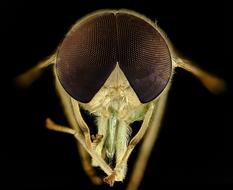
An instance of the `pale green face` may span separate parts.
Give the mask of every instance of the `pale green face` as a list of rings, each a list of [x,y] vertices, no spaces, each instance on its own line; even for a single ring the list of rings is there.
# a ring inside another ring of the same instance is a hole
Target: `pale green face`
[[[86,104],[80,103],[81,107],[85,110],[92,114],[96,117],[96,123],[98,130],[98,134],[103,136],[102,140],[96,147],[96,151],[110,164],[114,165],[113,160],[120,159],[119,155],[120,155],[122,151],[126,150],[128,142],[129,141],[132,129],[129,125],[135,121],[143,120],[146,113],[148,109],[148,104],[142,104],[139,100],[137,96],[129,84],[124,74],[118,65],[115,68],[108,79],[103,86],[90,102]]]

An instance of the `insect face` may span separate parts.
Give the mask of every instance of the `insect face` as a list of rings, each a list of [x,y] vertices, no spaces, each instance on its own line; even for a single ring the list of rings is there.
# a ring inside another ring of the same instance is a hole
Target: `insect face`
[[[70,127],[65,127],[55,124],[49,117],[46,121],[47,128],[62,132],[73,134],[78,142],[78,147],[84,169],[94,184],[99,184],[103,181],[96,173],[92,166],[99,166],[107,175],[104,181],[112,186],[115,181],[123,181],[126,175],[128,158],[139,141],[144,138],[131,180],[128,189],[135,190],[139,185],[154,143],[157,137],[166,105],[169,89],[172,83],[173,72],[175,67],[180,67],[194,74],[206,88],[215,93],[221,92],[225,86],[224,81],[200,69],[188,60],[178,56],[160,28],[144,16],[129,10],[102,10],[90,14],[77,22],[67,34],[55,53],[49,58],[19,77],[18,81],[25,86],[29,84],[39,76],[42,70],[53,63],[57,92],[61,99]],[[81,108],[94,115],[97,128],[95,134],[90,134],[90,129],[83,117],[80,110]],[[131,136],[132,129],[130,125],[135,121],[142,121],[141,127],[135,135]],[[91,156],[92,163],[88,162]]]
[[[66,36],[58,51],[56,66],[56,71],[59,81],[67,93],[75,99],[78,105],[96,117],[98,141],[94,136],[96,142],[93,147],[97,154],[105,160],[113,167],[117,166],[123,158],[127,148],[132,130],[129,125],[135,121],[139,121],[143,120],[149,108],[149,102],[153,102],[156,98],[165,88],[170,78],[172,69],[171,58],[169,50],[166,42],[155,26],[150,23],[143,17],[137,14],[126,11],[101,11],[85,17],[74,26]],[[124,178],[127,167],[123,167],[121,177]],[[99,166],[94,159],[92,165]]]

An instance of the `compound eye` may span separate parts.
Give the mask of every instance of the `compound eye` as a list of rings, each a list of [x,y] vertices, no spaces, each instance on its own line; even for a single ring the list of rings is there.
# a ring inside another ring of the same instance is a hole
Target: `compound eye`
[[[123,11],[103,11],[84,18],[74,26],[66,36],[61,45],[58,52],[56,66],[56,70],[59,81],[65,90],[75,99],[81,102],[87,103],[92,99],[108,78],[118,62],[128,81],[142,103],[145,103],[153,100],[163,91],[167,84],[171,75],[172,68],[170,52],[166,42],[156,28],[144,18],[134,13]]]
[[[170,78],[172,69],[172,63],[170,54],[169,49],[166,42],[156,28],[147,21],[141,17],[128,13],[123,13],[119,12],[116,16],[117,27],[118,31],[118,53],[119,65],[139,99],[143,103],[151,101],[157,97],[165,88]]]
[[[116,64],[116,40],[117,40],[115,27],[116,27],[115,15],[110,12],[102,12],[101,14],[95,15],[90,16],[83,19],[71,29],[63,41],[58,51],[56,66],[56,72],[59,80],[61,84],[66,91],[70,95],[75,99],[81,102],[87,103],[91,100],[107,79],[114,68]]]

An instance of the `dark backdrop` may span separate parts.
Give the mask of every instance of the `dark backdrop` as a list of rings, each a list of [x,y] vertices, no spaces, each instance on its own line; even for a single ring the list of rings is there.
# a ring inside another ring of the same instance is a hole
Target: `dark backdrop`
[[[227,11],[227,5],[222,2],[186,1],[185,3],[164,1],[97,1],[82,1],[78,0],[74,2],[66,1],[10,1],[3,7],[2,42],[3,52],[1,56],[2,97],[1,102],[2,113],[1,136],[1,159],[3,159],[1,169],[2,174],[1,180],[10,186],[14,185],[21,188],[40,189],[47,187],[61,187],[65,189],[73,187],[77,189],[110,189],[107,185],[98,188],[93,187],[90,181],[83,171],[80,162],[74,138],[72,136],[47,130],[44,125],[45,118],[49,116],[59,123],[67,124],[54,89],[52,72],[49,70],[27,90],[21,90],[12,83],[14,77],[33,66],[39,61],[52,53],[61,41],[68,30],[80,17],[94,10],[106,8],[123,8],[132,9],[146,15],[153,20],[157,20],[159,25],[166,33],[176,48],[186,56],[195,61],[204,69],[221,77],[228,82],[228,91],[218,96],[213,95],[206,90],[194,76],[178,68],[173,81],[166,112],[159,137],[152,154],[140,189],[144,188],[148,185],[155,187],[160,184],[194,184],[205,183],[210,184],[221,183],[233,183],[233,168],[231,152],[232,148],[232,98],[230,81],[232,64],[231,32],[232,20],[231,13]],[[129,161],[129,170],[125,183],[117,183],[113,189],[123,189],[130,175],[134,160],[137,154],[135,150]]]

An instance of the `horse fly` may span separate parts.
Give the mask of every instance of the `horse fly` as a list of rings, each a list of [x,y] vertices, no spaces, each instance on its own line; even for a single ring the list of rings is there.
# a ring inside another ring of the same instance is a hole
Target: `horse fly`
[[[113,187],[115,181],[123,181],[127,172],[127,161],[135,146],[143,139],[131,178],[127,188],[131,190],[137,189],[143,176],[144,171],[154,143],[158,135],[159,130],[175,68],[180,67],[196,76],[207,89],[214,93],[221,92],[224,88],[224,82],[213,75],[206,72],[196,66],[189,60],[179,56],[175,51],[165,34],[156,24],[144,16],[133,11],[123,10],[99,10],[80,19],[69,31],[53,55],[18,77],[19,84],[28,86],[43,73],[46,67],[53,65],[55,85],[69,123],[70,127],[65,127],[55,123],[49,118],[45,119],[47,128],[58,131],[72,134],[78,140],[78,147],[84,169],[94,184],[100,184],[104,181]],[[90,129],[82,115],[80,109],[84,110],[95,117],[96,127],[96,134],[91,134]],[[131,124],[136,121],[142,121],[141,127],[135,135],[131,135]],[[98,166],[107,174],[104,179],[98,176],[94,168]]]

